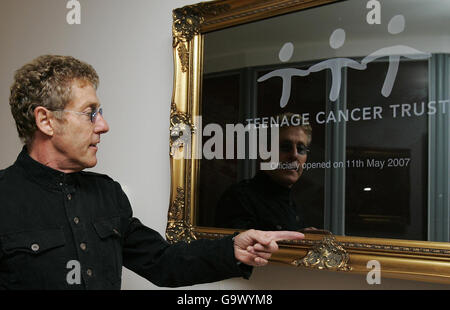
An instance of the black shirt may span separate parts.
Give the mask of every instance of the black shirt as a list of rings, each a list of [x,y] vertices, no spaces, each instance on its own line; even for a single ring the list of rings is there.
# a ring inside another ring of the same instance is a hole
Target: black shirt
[[[66,174],[50,168],[32,159],[24,148],[13,166],[0,171],[0,288],[7,289],[120,289],[122,265],[160,286],[182,286],[215,281],[238,276],[250,277],[250,269],[240,267],[234,257],[233,243],[230,237],[217,240],[200,240],[187,244],[182,242],[172,245],[168,244],[157,232],[145,226],[137,219],[132,216],[132,211],[129,201],[118,183],[105,175],[87,172],[81,172]],[[77,268],[77,263],[79,267],[79,282],[76,275]]]
[[[266,173],[259,171],[251,180],[245,180],[233,185],[227,189],[220,199],[216,209],[215,217],[217,226],[225,228],[253,229],[270,230],[298,230],[306,227],[303,218],[301,210],[292,199],[291,190],[274,182]]]

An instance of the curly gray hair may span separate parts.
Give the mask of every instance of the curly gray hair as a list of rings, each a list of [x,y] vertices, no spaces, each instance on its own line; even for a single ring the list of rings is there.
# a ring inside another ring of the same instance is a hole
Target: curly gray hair
[[[11,111],[15,121],[19,136],[23,142],[28,145],[31,143],[37,128],[33,110],[40,105],[50,110],[63,110],[71,98],[71,86],[74,80],[78,80],[91,83],[96,90],[99,82],[99,78],[94,68],[88,64],[70,56],[48,55],[44,55],[35,59],[17,70],[14,77],[14,81],[10,89],[11,90],[9,101]]]

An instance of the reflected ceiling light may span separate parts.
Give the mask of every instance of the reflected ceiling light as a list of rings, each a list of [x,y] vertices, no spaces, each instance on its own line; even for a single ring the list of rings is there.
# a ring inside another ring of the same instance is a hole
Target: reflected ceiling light
[[[363,190],[367,192],[372,190],[372,188],[370,187],[365,187]]]

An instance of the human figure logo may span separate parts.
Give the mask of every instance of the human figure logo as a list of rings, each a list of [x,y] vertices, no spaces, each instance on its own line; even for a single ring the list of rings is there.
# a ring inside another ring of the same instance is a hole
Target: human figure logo
[[[332,82],[329,97],[330,102],[335,102],[339,97],[341,87],[342,69],[346,67],[357,70],[366,70],[368,65],[379,58],[388,57],[389,61],[389,66],[384,83],[381,90],[381,94],[385,97],[389,97],[393,88],[397,74],[401,57],[416,60],[423,60],[431,57],[430,53],[421,51],[409,46],[403,45],[395,45],[381,48],[364,57],[361,62],[348,58],[340,57],[328,59],[312,65],[305,70],[294,68],[285,68],[272,71],[258,78],[256,81],[260,83],[274,77],[278,77],[282,79],[282,89],[280,101],[280,107],[283,108],[287,105],[290,98],[291,88],[291,80],[293,76],[305,77],[312,73],[330,69]],[[391,35],[397,35],[404,31],[406,22],[404,15],[395,15],[389,22],[387,29]],[[333,49],[337,50],[344,45],[346,38],[346,33],[344,29],[338,28],[331,33],[329,40],[329,46]],[[380,23],[380,4],[376,1],[369,1],[367,8],[370,5],[375,8],[367,16],[367,22],[370,24]],[[294,47],[291,42],[286,42],[280,50],[279,57],[280,61],[285,62],[291,59],[294,51]]]

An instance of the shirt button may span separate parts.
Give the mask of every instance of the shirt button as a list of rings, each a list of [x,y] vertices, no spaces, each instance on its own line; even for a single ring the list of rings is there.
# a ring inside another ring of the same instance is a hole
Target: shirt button
[[[59,186],[63,186],[63,183],[61,182],[60,181]]]
[[[86,243],[81,243],[80,246],[81,250],[85,251],[87,248],[87,247]]]
[[[37,252],[39,249],[40,248],[38,244],[34,243],[36,244],[32,244],[31,247],[32,251]]]
[[[91,277],[93,273],[92,269],[87,269],[87,271],[86,272],[89,277]]]
[[[280,225],[276,225],[276,229],[279,230],[283,229],[282,228],[282,226]]]
[[[71,200],[72,198],[71,194],[68,194],[67,197],[68,200]]]
[[[75,217],[73,220],[75,224],[78,224],[80,220],[79,219],[78,217]]]

